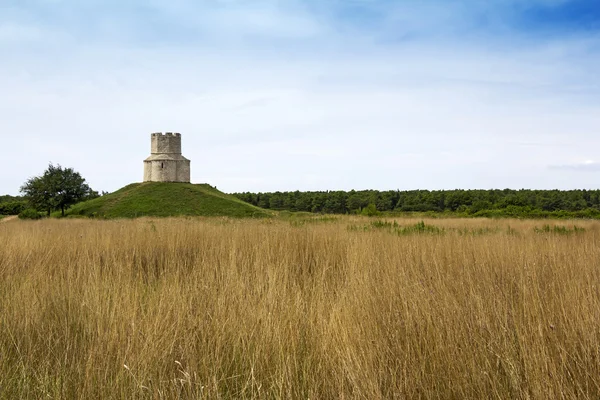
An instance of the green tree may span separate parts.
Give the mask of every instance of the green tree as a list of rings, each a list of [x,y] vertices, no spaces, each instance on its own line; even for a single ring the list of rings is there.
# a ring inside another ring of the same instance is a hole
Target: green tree
[[[341,191],[337,191],[333,192],[328,192],[326,196],[327,197],[324,205],[323,210],[326,213],[339,214],[343,214],[347,212],[346,206],[347,196],[345,192]]]
[[[379,193],[376,203],[376,206],[379,211],[393,211],[394,207],[398,200],[395,192],[391,191],[387,191]]]
[[[312,210],[310,210],[314,213],[319,213],[323,212],[323,210],[325,203],[327,199],[327,194],[324,192],[313,192],[312,205]]]
[[[272,196],[268,193],[259,193],[257,196],[257,206],[265,209],[269,209],[270,205],[270,196]]]
[[[300,193],[297,198],[296,202],[295,207],[297,211],[310,212],[312,209],[312,200],[309,193]]]
[[[356,191],[351,191],[346,201],[346,207],[349,211],[353,212],[357,212],[359,211],[368,204],[368,200],[363,194],[355,192]]]
[[[473,214],[478,212],[487,210],[492,209],[493,206],[491,202],[486,200],[476,200],[469,209],[469,212]]]
[[[59,165],[55,166],[51,163],[43,175],[31,178],[21,187],[21,191],[34,208],[41,210],[45,210],[49,216],[52,210],[60,210],[63,216],[66,209],[71,206],[81,201],[96,197],[98,197],[98,193],[92,190],[81,175],[71,168],[64,168]]]
[[[271,195],[269,202],[269,208],[275,210],[283,210],[284,208],[284,194],[280,192],[276,192]]]

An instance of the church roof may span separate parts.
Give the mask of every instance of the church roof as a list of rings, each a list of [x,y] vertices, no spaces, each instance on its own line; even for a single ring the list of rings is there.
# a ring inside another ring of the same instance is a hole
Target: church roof
[[[167,153],[164,153],[160,154],[153,154],[143,161],[189,161],[188,159],[184,157],[180,154]]]

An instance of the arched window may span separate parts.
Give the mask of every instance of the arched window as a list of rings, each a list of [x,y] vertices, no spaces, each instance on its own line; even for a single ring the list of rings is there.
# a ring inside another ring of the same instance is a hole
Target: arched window
[[[165,168],[164,167],[164,163],[161,163],[161,169]]]

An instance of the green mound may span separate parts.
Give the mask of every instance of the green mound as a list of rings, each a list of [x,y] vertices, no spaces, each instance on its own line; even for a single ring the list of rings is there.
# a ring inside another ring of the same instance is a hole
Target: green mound
[[[239,200],[235,197],[221,192],[207,184],[161,183],[148,182],[131,184],[117,191],[95,199],[77,204],[67,211],[65,215],[113,218],[132,218],[146,216],[168,217],[173,216],[218,216],[241,217],[266,217],[270,215],[267,211]]]

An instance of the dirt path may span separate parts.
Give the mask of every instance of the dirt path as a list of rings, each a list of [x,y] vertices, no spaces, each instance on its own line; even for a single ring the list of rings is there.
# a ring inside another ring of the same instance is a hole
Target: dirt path
[[[15,216],[9,216],[7,217],[6,217],[2,219],[0,219],[0,223],[9,222],[7,221],[13,220],[19,217]]]

